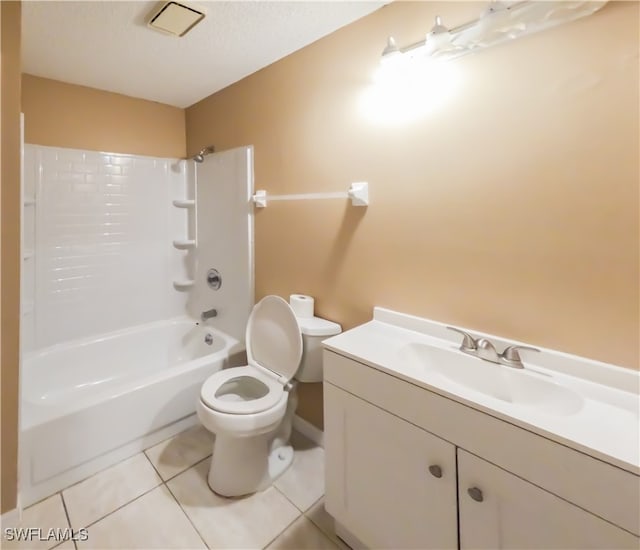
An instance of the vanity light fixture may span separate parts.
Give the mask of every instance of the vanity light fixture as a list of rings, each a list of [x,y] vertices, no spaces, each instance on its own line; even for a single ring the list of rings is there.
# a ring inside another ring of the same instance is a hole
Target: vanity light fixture
[[[430,57],[442,59],[453,59],[503,42],[550,28],[593,14],[604,6],[608,0],[566,1],[550,1],[528,0],[516,2],[508,2],[494,0],[485,9],[478,19],[449,30],[442,22],[440,17],[436,16],[434,27],[427,34],[424,40],[399,49],[394,38],[389,37],[387,46],[382,53],[382,62],[395,61],[403,58]]]

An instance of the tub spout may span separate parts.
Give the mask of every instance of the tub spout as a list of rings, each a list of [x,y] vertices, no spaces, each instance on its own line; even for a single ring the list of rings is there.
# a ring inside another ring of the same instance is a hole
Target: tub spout
[[[217,316],[217,310],[214,308],[209,310],[201,312],[201,319],[203,322],[209,319]]]

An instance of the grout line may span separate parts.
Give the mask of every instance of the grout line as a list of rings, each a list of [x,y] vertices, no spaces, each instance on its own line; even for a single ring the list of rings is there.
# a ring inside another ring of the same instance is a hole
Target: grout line
[[[283,496],[284,496],[287,501],[302,515],[306,513],[300,509],[285,493],[285,492],[278,488],[275,483],[272,483],[271,487],[272,487]]]
[[[339,538],[334,529],[332,533],[327,532],[310,518],[305,516],[311,523],[317,529],[329,540],[330,540],[334,547],[339,550],[343,549],[350,550],[351,546],[350,548],[343,540]]]
[[[293,502],[293,500],[282,490],[277,486],[278,481],[283,476],[281,476],[273,482],[271,486],[273,487],[281,494],[304,516],[319,500],[325,496],[324,489],[321,495],[305,510],[301,510],[299,506]],[[286,472],[281,475],[284,475],[293,468],[293,462],[289,467]],[[294,461],[295,457],[296,449],[294,449]],[[322,447],[316,446],[317,449]]]
[[[285,494],[272,484],[271,486],[287,500],[291,503],[294,508],[298,511],[298,515],[288,524],[272,539],[262,548],[265,549],[271,544],[301,517],[304,517],[304,514]],[[191,518],[171,489],[167,483],[185,471],[175,475],[164,483],[170,493],[178,504],[190,523],[194,528],[204,543],[207,548],[210,548],[203,536],[193,522]],[[211,455],[208,456],[200,460],[188,468],[187,470],[192,468],[207,460]],[[206,481],[205,481],[208,490],[211,490]]]
[[[323,500],[325,496],[324,493],[308,508],[308,510],[307,511],[303,513],[307,518],[308,516],[307,515],[319,502]],[[311,518],[309,518],[312,522],[313,523],[315,524]],[[324,509],[324,504],[323,507]]]
[[[291,522],[270,541],[263,549],[264,550],[271,544],[295,523],[301,517],[305,517],[306,520],[305,511],[301,510],[288,496],[286,493],[277,486],[277,480],[271,483],[271,487],[277,491],[280,494],[295,508],[298,513],[297,517]],[[289,469],[293,467],[293,463],[287,468]],[[295,458],[295,453],[296,449],[294,447],[294,460]],[[324,491],[322,495],[320,498],[324,497]],[[310,510],[313,505],[308,508]],[[316,500],[314,504],[318,501]]]
[[[130,456],[124,458],[114,464],[105,467],[69,485],[30,504],[23,510],[27,510],[43,502],[58,493],[62,496],[63,492],[84,482],[91,478],[104,472],[131,459],[140,453],[144,455],[150,463],[162,481],[165,481],[149,457],[147,456],[146,451],[165,441],[173,438],[192,428],[186,428],[186,429],[173,436],[169,437],[155,445],[152,445]],[[212,456],[210,452],[205,458],[199,460],[195,463],[187,468],[167,479],[166,482],[181,474],[187,469]]]
[[[272,539],[264,546],[263,545],[262,550],[264,550],[268,548],[272,543],[286,531],[297,521],[302,517],[305,515],[301,513],[288,524]]]
[[[73,527],[71,523],[70,518],[67,507],[62,491],[59,491],[59,493],[62,503],[65,514],[68,524],[69,528],[71,528],[73,533]],[[75,540],[72,540],[75,549],[77,550],[77,545]]]
[[[157,475],[159,483],[111,511],[88,524],[84,528],[88,529],[116,512],[148,494],[159,487],[164,486],[177,504],[206,547],[209,547],[204,537],[192,520],[187,512],[169,486],[168,483],[178,476],[195,467],[212,457],[211,453],[175,474],[165,480],[146,452],[146,451],[154,446],[141,451]],[[263,547],[266,548],[287,531],[296,522],[303,517],[326,538],[335,546],[335,543],[332,536],[328,533],[324,532],[322,528],[313,522],[306,514],[324,497],[324,493],[305,511],[301,510],[288,496],[273,483],[271,486],[289,502],[295,509],[298,512],[295,518],[290,522],[271,540]],[[71,524],[66,502],[63,495],[63,491],[80,483],[85,480],[81,480],[58,492],[62,501],[65,514],[70,528]],[[95,473],[87,478],[93,477],[101,472],[111,468],[109,467]],[[129,457],[122,460],[112,467],[122,463],[134,457]],[[77,546],[76,542],[72,541],[76,550]],[[306,439],[308,439],[304,434],[300,434]],[[62,540],[60,544],[65,543]]]
[[[172,480],[178,476],[184,473],[188,470],[198,465],[213,456],[211,455],[213,454],[208,454],[207,456],[203,458],[192,464],[183,470],[177,473],[172,475],[172,476],[165,480],[162,481],[166,483]]]
[[[336,543],[331,537],[330,535],[325,532],[308,517],[304,514],[303,516],[307,522],[308,521],[313,527],[313,528],[317,530],[323,538],[330,542],[330,543],[336,550],[340,550],[339,546]],[[334,535],[337,539],[337,535],[334,534]]]
[[[179,432],[171,436],[165,438],[152,445],[147,446],[141,451],[146,453],[146,451],[151,449],[165,442],[174,438],[191,428],[186,428],[186,429]]]
[[[324,493],[303,515],[330,540],[338,549],[342,548],[335,542],[337,541],[341,541],[335,532],[335,519],[328,513],[324,507],[324,502],[322,505],[325,514],[326,514],[330,517],[333,524],[333,528],[331,532],[327,531],[319,524],[314,521],[308,514],[311,510],[317,506],[320,501],[324,501],[325,495]]]
[[[138,495],[134,498],[119,506],[113,510],[103,516],[102,516],[83,527],[87,529],[103,519],[111,515],[125,506],[135,501],[144,496],[155,489],[161,486],[163,483],[162,477],[158,475],[158,481],[160,482],[149,489]],[[137,455],[137,454],[125,459],[110,467],[111,468],[121,464]],[[141,453],[149,462],[154,470],[156,471],[153,465],[146,455],[146,454],[143,450]],[[93,475],[97,475],[100,473],[105,471],[110,468],[107,468]],[[69,487],[71,487],[78,484],[74,484]],[[62,490],[60,493],[62,497]]]
[[[48,549],[49,550],[53,550],[61,548],[59,547],[66,543],[68,539],[61,541],[54,546]],[[75,541],[72,541],[73,545],[74,543],[74,548],[77,548]]]
[[[162,485],[162,482],[157,485],[149,489],[137,496],[131,500],[119,506],[115,509],[88,524],[85,528],[88,529],[95,524],[111,515],[119,510],[132,503],[156,489]]]
[[[119,506],[113,510],[106,514],[93,521],[84,527],[89,531],[89,528],[118,511],[119,510],[132,503],[146,495],[152,491],[164,485],[174,499],[177,500],[166,483],[158,473],[158,476],[160,483],[137,496],[131,500]],[[144,451],[142,452],[157,473],[157,470]],[[195,527],[186,513],[182,508],[182,507],[178,501],[178,504],[187,517],[190,523]],[[188,469],[203,461],[208,457],[199,461],[195,464],[186,469]],[[196,527],[196,531],[200,537],[205,542],[200,533]],[[175,477],[181,474],[177,474],[171,478]],[[60,494],[62,498],[62,490]],[[205,547],[209,548],[205,543]],[[67,518],[70,523],[67,513]],[[65,507],[65,514],[66,512],[66,505]],[[74,543],[75,546],[75,540]]]
[[[211,547],[207,543],[204,537],[192,520],[191,518],[180,502],[176,496],[171,490],[171,488],[165,482],[164,484],[167,490],[174,500],[178,505],[181,510],[204,544],[206,548],[211,549]]]
[[[146,451],[145,449],[142,453],[145,457],[153,469],[156,473],[158,477],[161,481],[161,483],[164,483],[164,479],[162,477],[160,473],[149,457],[147,456]]]
[[[88,524],[85,528],[95,525],[99,521],[107,517],[128,504],[133,502],[165,483],[165,481],[149,457],[147,455],[145,451],[155,446],[154,445],[138,452],[144,456],[158,476],[159,482],[158,484],[142,493],[131,500],[119,506],[110,512]],[[119,465],[135,457],[138,453],[126,458],[125,458],[113,465],[105,468],[79,481],[68,486],[54,494],[60,494],[69,526],[72,527],[63,494],[64,491],[81,483],[109,469]],[[210,457],[211,455],[207,456],[167,480],[168,481],[179,475],[188,469],[196,465]],[[30,507],[49,498],[54,495],[50,495],[31,505]],[[169,439],[176,436],[171,436]]]
[[[124,458],[120,460],[114,464],[105,467],[93,473],[88,475],[77,481],[65,487],[59,491],[61,493],[86,481],[91,478],[100,474],[131,459],[139,454],[137,451],[136,453],[130,456]],[[50,497],[45,497],[43,500]]]
[[[212,456],[212,453],[210,453],[203,458],[198,460],[189,466],[165,479],[163,477],[151,459],[146,453],[148,449],[155,447],[155,445],[142,451],[142,452],[156,472],[162,481],[164,483],[168,482],[189,469],[193,467]],[[172,439],[187,431],[192,428],[188,428],[182,431],[168,439]]]

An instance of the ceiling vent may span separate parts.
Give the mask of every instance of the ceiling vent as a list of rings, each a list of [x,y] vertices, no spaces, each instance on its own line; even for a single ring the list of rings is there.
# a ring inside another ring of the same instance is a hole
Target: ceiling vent
[[[149,26],[164,33],[180,37],[183,36],[205,17],[204,10],[190,6],[183,3],[173,1],[169,1],[162,4],[160,8],[152,13],[149,23]]]

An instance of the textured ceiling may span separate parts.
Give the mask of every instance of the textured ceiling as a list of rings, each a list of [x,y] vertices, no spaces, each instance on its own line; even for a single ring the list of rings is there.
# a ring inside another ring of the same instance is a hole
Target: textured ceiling
[[[200,1],[191,3],[205,8],[207,17],[182,38],[168,36],[148,28],[146,24],[149,13],[162,3],[151,1],[23,1],[23,71],[30,74],[111,91],[182,107],[186,107],[336,30],[376,10],[388,1],[283,2],[279,1],[236,2]]]

